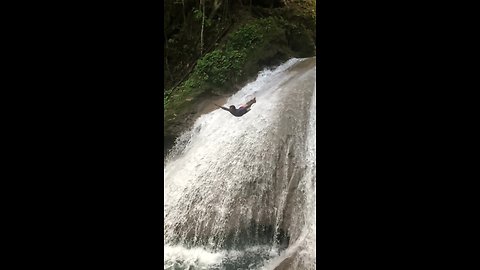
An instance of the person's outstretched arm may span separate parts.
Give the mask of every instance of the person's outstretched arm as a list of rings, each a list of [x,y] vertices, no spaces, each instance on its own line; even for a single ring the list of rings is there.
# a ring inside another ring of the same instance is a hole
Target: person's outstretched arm
[[[219,105],[215,104],[217,106],[224,110],[229,111],[231,111],[229,109]]]

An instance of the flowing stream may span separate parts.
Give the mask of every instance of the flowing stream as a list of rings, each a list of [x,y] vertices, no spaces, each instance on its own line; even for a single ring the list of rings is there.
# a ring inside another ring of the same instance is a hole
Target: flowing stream
[[[166,159],[164,169],[164,269],[263,269],[267,270],[294,269],[315,269],[316,265],[316,116],[316,57],[301,59],[292,59],[274,69],[261,71],[256,80],[248,84],[230,98],[224,106],[244,104],[254,95],[257,101],[248,113],[241,117],[235,117],[223,110],[218,109],[198,118],[192,128],[179,137]]]

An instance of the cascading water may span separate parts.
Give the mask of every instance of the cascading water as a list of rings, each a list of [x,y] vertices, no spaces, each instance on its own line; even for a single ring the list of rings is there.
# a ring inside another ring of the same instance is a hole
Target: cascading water
[[[262,71],[256,81],[247,85],[228,100],[227,105],[246,103],[245,98],[254,95],[257,99],[250,112],[239,118],[219,109],[200,117],[191,129],[178,138],[164,165],[164,244],[165,252],[164,269],[315,269],[316,264],[315,251],[316,179],[315,144],[316,130],[316,89],[315,58],[292,59],[275,69]]]

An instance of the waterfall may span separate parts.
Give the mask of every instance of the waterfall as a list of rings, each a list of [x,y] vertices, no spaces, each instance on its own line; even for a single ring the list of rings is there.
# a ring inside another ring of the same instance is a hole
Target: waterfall
[[[199,117],[191,129],[180,135],[164,163],[164,244],[165,252],[164,269],[314,269],[316,265],[315,253],[316,177],[316,113],[316,72],[315,58],[290,60],[275,69],[261,71],[254,82],[248,84],[228,99],[226,105],[239,105],[246,102],[248,98],[255,96],[257,101],[248,113],[241,117],[235,117],[223,110],[219,109]]]

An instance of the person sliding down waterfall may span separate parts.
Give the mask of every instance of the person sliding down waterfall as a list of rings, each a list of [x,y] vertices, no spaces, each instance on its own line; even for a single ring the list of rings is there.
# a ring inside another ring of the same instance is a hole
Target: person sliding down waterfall
[[[249,101],[245,104],[240,106],[238,109],[233,105],[229,106],[229,108],[228,108],[214,104],[224,110],[228,111],[229,112],[233,115],[237,117],[240,117],[250,111],[250,107],[255,103],[256,103],[256,98],[253,98],[253,99]]]

